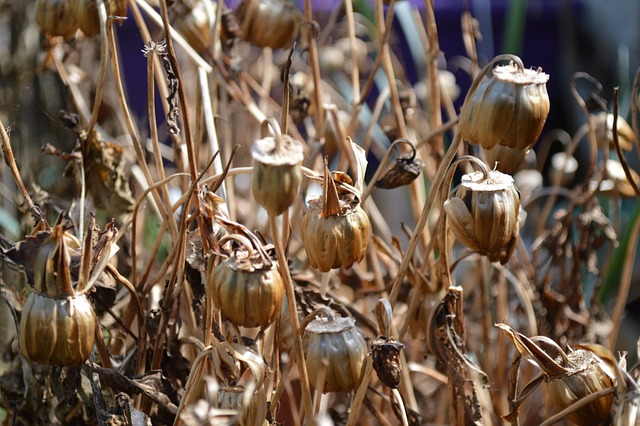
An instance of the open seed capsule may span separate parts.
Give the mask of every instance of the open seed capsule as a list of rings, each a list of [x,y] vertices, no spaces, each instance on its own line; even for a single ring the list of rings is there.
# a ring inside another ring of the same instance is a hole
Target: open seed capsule
[[[307,211],[304,216],[301,229],[302,242],[312,267],[324,272],[340,267],[349,268],[355,263],[360,261],[364,258],[371,233],[371,227],[369,219],[365,211],[361,208],[359,198],[352,193],[345,191],[339,196],[333,179],[325,165],[325,176],[323,190],[323,196],[309,201]]]
[[[361,370],[367,354],[367,346],[364,339],[356,327],[353,319],[340,317],[318,317],[309,324],[306,329],[307,340],[305,358],[311,386],[317,385],[322,370],[321,366],[326,365],[323,392],[346,392],[355,389],[361,380]]]
[[[502,263],[507,262],[519,234],[518,221],[520,202],[520,196],[513,182],[513,178],[496,170],[488,171],[485,166],[483,171],[478,171],[463,175],[462,181],[455,194],[444,203],[444,208],[453,233],[460,242],[469,248],[487,256],[492,261],[500,260]]]

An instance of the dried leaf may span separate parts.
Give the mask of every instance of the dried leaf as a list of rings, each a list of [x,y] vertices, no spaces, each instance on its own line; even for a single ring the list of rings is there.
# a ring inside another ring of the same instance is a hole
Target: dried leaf
[[[349,138],[348,139],[351,147],[356,161],[356,168],[355,172],[356,180],[354,186],[359,193],[362,194],[364,189],[364,179],[368,163],[366,159],[366,154],[363,148],[358,145]]]

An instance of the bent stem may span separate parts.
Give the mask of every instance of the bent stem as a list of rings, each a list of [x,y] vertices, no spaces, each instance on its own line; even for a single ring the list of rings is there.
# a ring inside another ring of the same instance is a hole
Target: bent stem
[[[304,410],[308,418],[309,424],[314,424],[312,417],[313,412],[309,381],[305,362],[304,362],[302,342],[300,334],[298,333],[299,327],[295,294],[286,256],[282,242],[279,237],[280,235],[276,216],[270,216],[269,220],[273,242],[275,247],[279,269],[284,282],[291,325],[294,332],[294,351],[300,354],[299,358],[297,362],[301,385]]]

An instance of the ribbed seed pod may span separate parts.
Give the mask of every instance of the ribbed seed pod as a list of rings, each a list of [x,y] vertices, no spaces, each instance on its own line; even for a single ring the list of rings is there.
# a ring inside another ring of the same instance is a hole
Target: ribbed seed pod
[[[209,0],[183,0],[173,6],[177,13],[174,22],[174,26],[182,35],[185,39],[196,51],[201,52],[208,50],[211,46],[212,40],[212,28],[216,14],[216,6]]]
[[[603,111],[595,115],[594,124],[597,144],[602,150],[608,143],[612,148],[614,147],[613,138],[613,123],[614,115]],[[633,130],[626,120],[622,117],[618,115],[617,126],[618,141],[622,151],[629,151],[633,148],[635,139],[635,134]]]
[[[70,38],[76,32],[78,28],[75,17],[69,7],[68,0],[37,0],[35,6],[35,20],[43,33],[53,36],[61,36],[65,38]]]
[[[561,411],[582,399],[597,392],[616,386],[615,368],[588,347],[593,345],[586,345],[566,354],[553,340],[543,336],[529,338],[517,332],[505,324],[496,324],[512,342],[525,359],[531,360],[542,370],[551,401],[557,411]],[[567,419],[580,426],[603,425],[609,424],[613,399],[613,392],[599,398],[567,414]]]
[[[481,83],[478,87],[464,103],[460,116],[460,135],[471,144],[481,145],[485,149],[490,149],[499,144],[526,152],[535,144],[541,132],[549,112],[550,104],[546,88],[549,76],[539,70],[521,69],[513,64],[495,67],[491,78]]]
[[[483,170],[463,175],[461,183],[454,195],[444,202],[444,208],[453,233],[460,242],[469,248],[486,256],[492,261],[500,261],[504,263],[508,260],[519,234],[518,221],[520,202],[520,196],[513,182],[512,177],[495,170],[490,171],[484,164]]]
[[[519,171],[524,163],[527,153],[524,151],[517,148],[513,148],[502,145],[497,145],[490,149],[482,149],[486,160],[486,163],[500,172],[508,174],[513,174]]]
[[[323,392],[346,392],[355,389],[361,380],[361,370],[367,354],[367,346],[364,339],[356,327],[353,319],[340,317],[318,317],[306,326],[306,343],[305,358],[311,386],[317,386],[320,375],[323,371],[325,376]],[[326,370],[322,367],[326,365]]]
[[[365,211],[361,208],[359,198],[352,193],[345,191],[339,197],[334,180],[325,164],[325,175],[323,189],[323,196],[309,201],[307,211],[304,216],[301,229],[302,242],[312,267],[323,272],[342,267],[349,268],[355,263],[360,261],[364,258],[371,233],[371,227],[369,219]]]
[[[80,294],[59,299],[49,297],[35,293],[31,293],[23,309],[20,325],[20,334],[21,350],[25,358],[31,362],[53,366],[79,366],[83,364],[91,353],[94,341],[94,333],[96,325],[96,319],[92,305],[84,294]]]
[[[100,33],[100,23],[96,0],[69,0],[69,5],[72,12],[75,17],[78,27],[87,37],[92,37]],[[116,16],[126,16],[126,10],[127,0],[104,0],[107,11],[107,16],[111,15]]]
[[[277,269],[275,260],[271,260],[263,250],[245,245],[242,250],[233,251],[230,256],[215,267],[214,271],[208,270],[207,285],[211,287],[211,292],[214,301],[221,311],[223,316],[238,326],[267,328],[279,316],[284,294],[284,286],[282,278]],[[222,238],[221,243],[228,238],[233,240],[234,236]]]
[[[83,364],[90,354],[94,343],[94,334],[97,320],[91,304],[85,295],[76,293],[73,289],[69,267],[70,259],[67,241],[74,243],[75,239],[66,236],[63,225],[57,225],[52,230],[51,234],[42,244],[38,250],[34,264],[34,288],[23,308],[20,325],[20,345],[22,354],[31,362],[55,366],[78,366]]]
[[[297,36],[299,31],[299,24],[301,20],[301,16],[294,3],[284,0],[243,0],[238,9],[237,13],[245,40],[259,47],[270,47],[274,49],[283,48],[289,48]]]
[[[271,123],[275,128],[275,137],[265,136],[254,143],[252,150],[253,162],[252,185],[252,192],[257,202],[267,211],[270,216],[278,216],[288,209],[293,203],[297,195],[299,186],[302,179],[301,164],[304,157],[302,144],[288,135],[281,135],[277,125]]]

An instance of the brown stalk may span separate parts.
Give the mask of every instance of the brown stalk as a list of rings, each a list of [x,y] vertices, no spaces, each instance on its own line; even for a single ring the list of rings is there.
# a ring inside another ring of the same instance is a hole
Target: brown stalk
[[[97,0],[96,2],[100,28],[100,64],[95,96],[91,118],[87,129],[87,133],[90,137],[97,122],[100,108],[101,107],[108,63],[108,40],[106,30],[107,32],[107,11],[104,0]],[[87,148],[83,142],[82,152],[86,155]]]
[[[314,82],[314,100],[316,107],[316,129],[323,129],[324,115],[322,101],[322,94],[320,70],[319,66],[318,49],[317,41],[314,32],[314,23],[312,13],[311,0],[305,0],[304,5],[305,18],[309,33],[309,60]]]
[[[438,64],[438,58],[441,53],[439,48],[438,31],[435,19],[433,0],[425,0],[426,10],[426,21],[425,26],[427,30],[428,38],[428,47],[426,52],[427,64],[427,71],[429,83],[431,104],[430,125],[430,129],[437,129],[442,127],[441,98],[440,90]],[[442,157],[443,153],[443,140],[441,134],[433,137],[435,152],[438,158]]]

